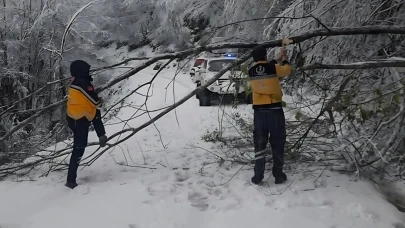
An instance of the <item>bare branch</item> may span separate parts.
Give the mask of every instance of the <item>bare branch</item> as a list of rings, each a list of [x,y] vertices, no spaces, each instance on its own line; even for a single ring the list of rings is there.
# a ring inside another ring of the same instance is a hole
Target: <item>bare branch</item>
[[[2,112],[0,113],[0,117],[1,117],[6,113],[12,111],[13,111],[13,109],[17,107],[17,104],[22,102],[26,100],[34,95],[39,93],[40,92],[44,90],[50,86],[57,83],[60,83],[69,79],[70,78],[63,78],[65,79],[58,80],[51,82],[49,82],[44,86],[38,89],[32,93],[19,100],[15,102],[8,108]],[[1,108],[6,108],[6,106],[2,106]],[[28,109],[27,111],[29,111]]]
[[[61,100],[63,101],[60,101],[48,106],[40,111],[33,115],[29,118],[25,120],[13,128],[2,137],[0,139],[0,143],[7,139],[8,138],[13,134],[28,124],[32,122],[32,120],[37,118],[40,116],[41,116],[47,112],[56,108],[60,105],[65,102],[65,100]]]
[[[92,5],[93,3],[98,1],[99,0],[95,0],[87,4],[78,10],[71,18],[64,32],[61,44],[60,52],[58,53],[62,54],[64,51],[64,45],[65,47],[67,33],[68,33],[73,23],[78,15],[84,10]]]
[[[119,66],[127,63],[131,61],[135,61],[146,60],[151,59],[151,57],[133,57],[135,58],[130,58],[126,59],[123,61],[119,63],[104,67],[93,69],[90,70],[90,72],[93,72],[105,70],[118,67]]]
[[[372,69],[376,68],[393,67],[405,67],[405,61],[395,60],[380,60],[376,61],[371,61],[354,63],[346,64],[328,64],[316,63],[297,69],[297,70],[301,71],[305,71],[319,69],[345,69],[349,70],[356,69]]]
[[[138,132],[152,124],[153,124],[158,120],[176,108],[181,105],[192,97],[197,93],[206,88],[213,83],[224,74],[232,68],[236,66],[241,64],[250,58],[250,54],[246,54],[240,58],[241,59],[237,61],[220,70],[218,73],[204,84],[197,88],[186,96],[163,111],[148,121],[137,128],[129,128],[124,130],[127,131],[133,131],[128,135],[124,138],[114,143],[114,145],[118,145],[119,144],[127,140],[133,136]],[[108,145],[110,146],[106,148],[102,151],[94,158],[90,161],[87,163],[90,165],[104,153],[112,147],[113,145]],[[115,136],[123,134],[121,133],[117,133],[113,135]]]

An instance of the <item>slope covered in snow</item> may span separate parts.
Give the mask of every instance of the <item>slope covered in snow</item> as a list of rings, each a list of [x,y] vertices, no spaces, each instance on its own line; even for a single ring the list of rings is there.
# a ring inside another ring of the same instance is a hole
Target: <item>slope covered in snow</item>
[[[207,129],[213,129],[218,126],[218,106],[200,107],[195,99],[191,99],[186,103],[156,122],[156,128],[152,125],[103,156],[91,166],[79,171],[79,187],[71,191],[64,186],[66,172],[55,172],[46,177],[37,178],[33,181],[14,182],[11,180],[0,182],[0,228],[63,228],[68,227],[83,228],[96,227],[100,228],[123,227],[135,228],[188,227],[214,228],[233,227],[263,227],[360,228],[378,227],[383,228],[404,227],[404,217],[378,193],[372,185],[350,177],[315,168],[309,169],[305,167],[287,172],[289,180],[286,184],[277,186],[273,184],[274,180],[267,173],[267,184],[258,187],[251,184],[250,179],[252,172],[252,167],[225,163],[220,165],[215,155],[209,152],[215,150],[215,145],[204,142],[200,139]],[[172,104],[174,98],[178,100],[195,88],[185,73],[179,73],[174,83],[170,83],[177,70],[172,67],[163,71],[153,85],[153,96],[148,98],[147,107],[151,111]],[[146,114],[124,123],[121,121],[136,116],[134,107],[143,104],[145,99],[141,94],[146,94],[147,87],[126,100],[115,117],[111,118],[106,125],[107,134],[112,134],[128,126],[135,127],[140,125],[151,118]],[[115,96],[109,98],[109,106],[140,84],[150,80],[156,72],[150,67],[121,84],[120,89]],[[114,56],[105,51],[100,57],[114,62],[126,52]],[[252,111],[250,106],[240,105],[237,112],[250,116]],[[95,133],[90,131],[89,142],[97,140]],[[225,110],[229,113],[233,111],[231,106],[225,106]],[[96,147],[86,149],[86,154],[90,154]],[[159,112],[150,112],[151,117]],[[143,166],[148,168],[138,168],[133,166]]]

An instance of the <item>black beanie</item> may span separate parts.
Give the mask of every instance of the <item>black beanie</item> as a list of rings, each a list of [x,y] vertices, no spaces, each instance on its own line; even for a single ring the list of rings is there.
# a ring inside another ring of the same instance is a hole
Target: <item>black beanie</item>
[[[265,61],[267,58],[267,53],[265,48],[260,46],[256,48],[251,52],[251,54],[255,62],[260,61]]]
[[[85,78],[90,80],[91,82],[92,80],[92,78],[90,76],[90,68],[91,66],[86,62],[82,60],[76,60],[71,63],[70,68],[71,75],[76,78]]]

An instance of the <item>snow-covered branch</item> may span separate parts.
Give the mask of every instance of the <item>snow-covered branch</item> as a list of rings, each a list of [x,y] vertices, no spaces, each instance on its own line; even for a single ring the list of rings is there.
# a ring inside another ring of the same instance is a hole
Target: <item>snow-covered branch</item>
[[[40,111],[36,113],[22,122],[16,126],[14,127],[3,136],[0,139],[0,143],[7,139],[16,132],[20,129],[32,122],[35,119],[41,116],[46,113],[55,109],[59,106],[63,104],[65,101],[66,100],[62,100],[48,106]]]
[[[259,46],[265,47],[266,48],[282,46],[282,39],[277,40],[273,40],[262,42],[239,42],[201,46],[194,48],[174,53],[161,55],[157,56],[146,61],[137,67],[118,77],[97,89],[98,91],[102,91],[128,78],[149,66],[160,60],[169,59],[183,58],[190,55],[206,51],[228,48],[253,48]],[[315,37],[326,36],[356,35],[367,34],[405,34],[405,26],[361,26],[363,27],[344,28],[340,28],[318,29],[310,31],[294,37],[289,37],[293,42],[295,44],[302,42]]]
[[[313,70],[320,69],[345,69],[349,70],[356,69],[371,69],[389,67],[405,67],[405,61],[397,60],[380,60],[376,61],[373,61],[361,62],[345,64],[328,64],[316,63],[309,65],[303,67],[296,70],[303,71]]]
[[[71,18],[67,25],[62,38],[61,45],[59,53],[62,55],[64,51],[66,40],[67,35],[69,32],[73,23],[76,19],[79,14],[86,9],[99,0],[95,0],[93,1],[92,1],[87,4],[79,9]]]

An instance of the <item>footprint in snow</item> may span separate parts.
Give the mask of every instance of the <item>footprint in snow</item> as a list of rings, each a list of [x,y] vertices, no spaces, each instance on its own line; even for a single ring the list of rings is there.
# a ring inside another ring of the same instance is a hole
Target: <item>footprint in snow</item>
[[[113,180],[112,175],[110,174],[103,174],[105,175],[100,174],[98,175],[89,175],[81,177],[78,178],[78,182],[83,184],[94,183],[101,183]],[[106,165],[107,164],[103,165],[106,166]]]
[[[211,194],[218,197],[219,196],[222,194],[222,190],[220,188],[216,188],[216,189],[209,193]]]
[[[329,200],[326,200],[322,202],[319,206],[322,208],[332,208],[334,204],[334,202]]]
[[[16,224],[0,224],[0,228],[22,228],[22,227]]]
[[[201,210],[201,211],[205,211],[208,209],[209,205],[207,201],[208,201],[208,197],[203,195],[202,193],[194,191],[195,192],[189,192],[188,196],[188,200],[190,201],[192,206],[197,208]]]
[[[190,178],[190,174],[188,172],[184,171],[176,171],[175,174],[177,183],[178,182],[182,182],[186,181]]]
[[[399,222],[393,224],[393,228],[405,228],[405,224],[401,223],[397,223]]]

